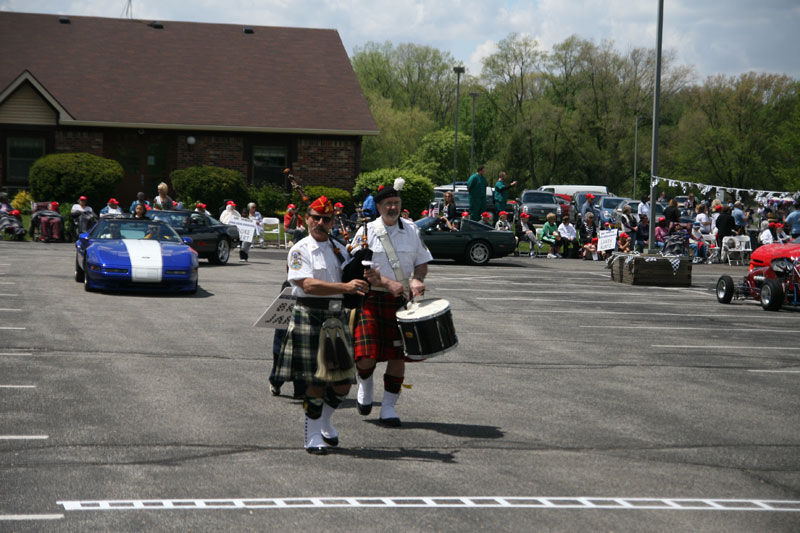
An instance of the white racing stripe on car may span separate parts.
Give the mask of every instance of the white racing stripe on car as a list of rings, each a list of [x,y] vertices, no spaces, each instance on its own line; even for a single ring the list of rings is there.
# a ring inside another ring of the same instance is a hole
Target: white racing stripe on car
[[[156,241],[143,239],[123,239],[130,258],[132,282],[157,283],[162,280],[162,259],[160,242]]]

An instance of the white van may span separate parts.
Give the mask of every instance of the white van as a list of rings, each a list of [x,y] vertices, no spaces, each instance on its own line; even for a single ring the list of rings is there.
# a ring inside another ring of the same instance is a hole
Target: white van
[[[537,190],[549,192],[555,194],[560,194],[569,196],[573,196],[577,192],[588,192],[604,194],[608,195],[609,193],[606,186],[588,185],[547,185],[538,188],[540,189]]]

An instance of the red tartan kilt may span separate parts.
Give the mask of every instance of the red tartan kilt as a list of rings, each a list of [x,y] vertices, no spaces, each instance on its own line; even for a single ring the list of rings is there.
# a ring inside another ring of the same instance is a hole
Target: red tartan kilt
[[[397,298],[386,292],[371,291],[365,299],[362,308],[359,313],[354,333],[354,352],[355,360],[364,359],[374,359],[378,362],[383,362],[391,360],[410,360],[405,358],[396,317],[396,313],[399,303]],[[398,346],[393,345],[397,342]]]

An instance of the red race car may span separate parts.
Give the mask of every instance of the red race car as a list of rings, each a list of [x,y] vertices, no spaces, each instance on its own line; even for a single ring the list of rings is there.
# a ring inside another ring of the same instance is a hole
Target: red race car
[[[777,311],[784,305],[800,306],[800,244],[773,244],[759,247],[751,256],[750,270],[737,285],[730,276],[724,275],[719,278],[716,287],[716,295],[719,302],[725,304],[730,303],[732,299],[754,299],[760,302],[764,310]]]

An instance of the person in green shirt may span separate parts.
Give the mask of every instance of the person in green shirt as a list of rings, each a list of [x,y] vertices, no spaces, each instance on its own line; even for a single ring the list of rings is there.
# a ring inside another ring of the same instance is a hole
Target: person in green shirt
[[[551,246],[547,258],[560,258],[563,256],[558,252],[562,244],[562,240],[556,224],[556,218],[555,213],[552,212],[547,214],[546,218],[546,222],[543,226],[542,231],[542,236],[541,241]]]
[[[506,184],[506,173],[501,171],[498,177],[498,180],[494,187],[494,192],[495,208],[499,214],[500,211],[508,211],[508,197],[509,193],[508,189],[517,185],[518,181],[514,181],[509,184]]]
[[[485,169],[485,165],[479,165],[476,173],[469,177],[467,184],[467,188],[469,192],[469,207],[470,219],[476,221],[480,221],[480,214],[486,210],[486,193],[487,181],[484,175]]]

